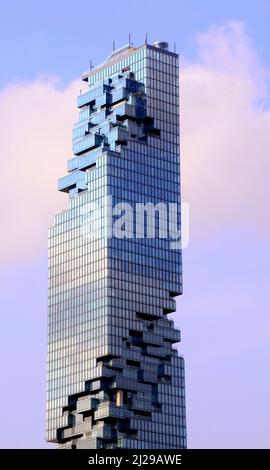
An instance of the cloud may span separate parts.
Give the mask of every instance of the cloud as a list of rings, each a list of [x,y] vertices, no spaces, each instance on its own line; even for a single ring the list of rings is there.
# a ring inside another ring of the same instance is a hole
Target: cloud
[[[268,183],[270,166],[269,152],[270,144],[270,112],[264,108],[268,97],[267,90],[269,72],[263,68],[256,52],[245,32],[244,24],[237,22],[229,22],[224,25],[212,28],[207,32],[198,36],[198,60],[194,63],[185,63],[181,73],[181,105],[182,167],[184,200],[190,203],[190,230],[191,240],[231,228],[251,230],[263,236],[269,236],[268,204],[270,192]]]
[[[232,226],[255,230],[264,236],[269,234],[268,209],[269,190],[268,186],[270,135],[270,111],[264,108],[268,98],[267,83],[270,74],[262,65],[257,53],[246,34],[244,24],[237,22],[231,22],[215,27],[197,37],[197,59],[192,62],[184,61],[181,72],[181,136],[183,200],[190,203],[191,240],[208,235]],[[67,195],[57,193],[57,179],[66,173],[66,161],[71,155],[71,130],[77,115],[75,100],[82,83],[78,80],[71,83],[62,91],[54,79],[41,78],[31,82],[13,84],[0,92],[0,110],[1,190],[1,216],[2,228],[0,248],[0,260],[4,262],[37,255],[47,244],[47,228],[53,221],[53,215],[58,211],[67,207]]]
[[[53,213],[67,206],[66,198],[57,192],[57,178],[66,173],[66,161],[71,155],[71,129],[76,116],[76,95],[79,89],[79,81],[73,81],[65,90],[58,89],[56,80],[43,78],[28,83],[14,84],[4,89],[0,94],[0,118],[1,122],[0,135],[1,165],[1,228],[0,258],[2,262],[17,260],[24,257],[34,256],[39,253],[40,249],[46,247],[47,228],[53,221]]]

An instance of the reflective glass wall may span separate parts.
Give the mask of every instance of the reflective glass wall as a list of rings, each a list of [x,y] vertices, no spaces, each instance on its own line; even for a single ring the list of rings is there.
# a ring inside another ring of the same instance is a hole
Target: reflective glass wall
[[[164,218],[168,223],[168,213],[154,210],[152,237],[142,236],[147,230],[147,211],[139,221],[136,212],[137,203],[168,208],[170,204],[176,206],[176,220],[180,223],[179,103],[178,80],[178,56],[166,49],[145,45],[140,48],[127,47],[113,54],[101,67],[83,75],[90,88],[78,97],[79,118],[73,129],[73,156],[68,162],[68,175],[59,179],[59,190],[69,193],[69,208],[56,216],[49,233],[49,291],[47,439],[67,448],[184,448],[186,443],[184,361],[173,345],[180,340],[180,333],[168,317],[175,309],[175,296],[182,294],[182,273],[181,250],[172,248],[170,235],[160,236],[159,228]]]

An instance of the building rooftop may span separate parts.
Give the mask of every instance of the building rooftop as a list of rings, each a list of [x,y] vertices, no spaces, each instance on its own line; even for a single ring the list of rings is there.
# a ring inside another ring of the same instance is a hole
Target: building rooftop
[[[139,47],[135,47],[131,44],[126,45],[114,51],[106,58],[104,62],[83,73],[82,76],[82,80],[87,81],[89,77],[95,74],[99,71],[108,66],[113,64],[126,57],[127,57],[137,51],[146,47],[162,50],[162,51],[173,55],[177,55],[175,52],[169,51],[169,44],[164,41],[157,41],[152,44],[145,43]]]

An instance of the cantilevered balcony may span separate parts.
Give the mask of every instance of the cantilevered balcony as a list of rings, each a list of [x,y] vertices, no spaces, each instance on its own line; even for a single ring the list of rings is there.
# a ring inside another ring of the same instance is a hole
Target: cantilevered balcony
[[[86,396],[88,397],[84,397],[78,400],[77,405],[77,412],[79,413],[83,413],[87,411],[87,412],[91,410],[91,411],[95,411],[97,409],[98,401],[90,396]]]
[[[143,332],[143,341],[148,344],[153,345],[162,346],[163,344],[163,336],[156,334],[152,332]]]
[[[80,156],[78,156],[67,161],[67,168],[69,172],[78,169],[80,170],[89,168],[95,165],[97,157],[102,154],[102,150],[101,148],[97,148],[97,149],[91,151]]]
[[[128,96],[128,91],[124,88],[118,88],[112,91],[112,104],[116,103],[123,100],[126,100]]]
[[[111,146],[112,143],[120,144],[121,143],[126,144],[129,137],[129,135],[126,129],[118,126],[118,127],[113,128],[110,132],[108,136],[108,142]]]
[[[99,97],[103,95],[110,88],[107,84],[106,86],[104,83],[100,85],[90,89],[87,91],[79,95],[77,99],[77,104],[78,108],[82,107],[89,104],[94,101]]]
[[[99,420],[103,420],[107,418],[112,418],[112,417],[120,419],[124,419],[128,417],[130,417],[134,415],[134,413],[126,408],[122,407],[116,406],[116,404],[108,402],[102,403],[104,404],[99,405],[97,410],[96,410],[94,414],[94,418],[96,421]]]
[[[68,175],[63,177],[58,180],[58,190],[61,191],[65,192],[69,192],[69,190],[75,188],[76,186],[80,189],[82,190],[86,189],[85,178],[85,173],[82,171],[76,171],[76,172],[68,174]]]
[[[73,151],[75,155],[79,155],[87,150],[90,150],[94,148],[99,146],[102,142],[103,138],[101,135],[92,133],[94,134],[89,134],[84,137],[81,139],[73,143]]]
[[[117,115],[119,120],[124,120],[128,118],[130,119],[141,120],[145,118],[146,116],[146,109],[144,108],[126,103],[122,105],[118,107],[117,106],[116,113]]]

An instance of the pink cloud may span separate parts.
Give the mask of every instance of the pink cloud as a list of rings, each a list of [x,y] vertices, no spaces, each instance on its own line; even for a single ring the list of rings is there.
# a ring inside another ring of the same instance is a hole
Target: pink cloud
[[[63,90],[57,89],[57,81],[50,79],[39,79],[33,82],[12,85],[4,89],[0,95],[0,111],[1,127],[0,131],[1,153],[2,198],[1,223],[2,227],[0,249],[0,255],[1,261],[13,261],[29,255],[36,255],[42,247],[46,247],[47,227],[53,220],[53,214],[66,206],[67,202],[63,195],[57,193],[57,178],[66,173],[66,161],[71,155],[71,130],[76,114],[76,95],[79,89],[79,81],[75,81]]]
[[[268,185],[270,165],[269,155],[270,141],[270,112],[262,107],[262,99],[267,99],[267,79],[270,73],[263,68],[256,53],[245,32],[244,27],[241,23],[233,22],[219,27],[215,27],[198,37],[198,63],[185,63],[181,75],[181,118],[183,190],[184,200],[190,202],[190,234],[192,238],[208,236],[209,232],[213,232],[231,227],[253,230],[261,235],[269,235],[268,207],[269,189]]]

